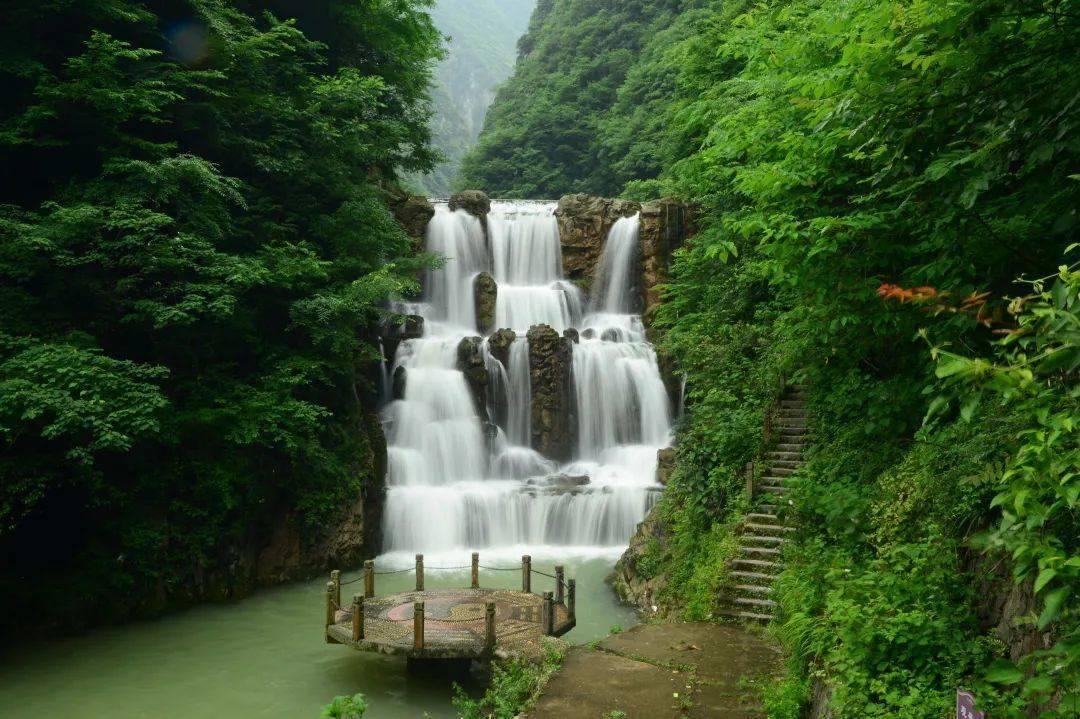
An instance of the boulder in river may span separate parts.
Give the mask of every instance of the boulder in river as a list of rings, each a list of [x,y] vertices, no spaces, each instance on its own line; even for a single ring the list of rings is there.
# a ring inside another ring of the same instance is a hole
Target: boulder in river
[[[481,333],[486,335],[493,329],[495,322],[495,316],[498,292],[498,284],[489,272],[480,272],[474,280],[474,294],[475,310],[478,327]]]
[[[574,389],[572,381],[572,342],[547,325],[535,325],[528,331],[530,378],[532,397],[532,447],[549,459],[565,462],[571,459],[576,445],[577,423]]]
[[[463,373],[475,406],[478,415],[484,423],[488,421],[488,403],[487,392],[489,384],[489,375],[481,351],[482,338],[478,337],[465,337],[460,342],[457,349],[457,359],[458,369]]]
[[[476,190],[468,190],[456,193],[449,199],[449,209],[453,211],[461,209],[486,222],[486,218],[491,208],[491,201],[484,192]]]
[[[490,354],[507,368],[509,365],[509,355],[510,347],[518,337],[513,329],[498,329],[488,338],[488,346]]]

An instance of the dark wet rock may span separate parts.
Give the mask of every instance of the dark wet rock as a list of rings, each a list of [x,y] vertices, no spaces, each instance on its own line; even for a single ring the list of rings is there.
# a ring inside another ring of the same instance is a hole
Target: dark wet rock
[[[583,330],[580,334],[581,338],[586,339],[595,339],[597,334],[595,329],[590,328]]]
[[[486,222],[486,218],[491,209],[491,201],[485,193],[475,190],[468,190],[456,193],[449,199],[449,209],[453,211],[461,209]]]
[[[640,204],[632,201],[597,197],[581,194],[573,194],[561,198],[555,213],[558,220],[562,249],[565,277],[587,290],[593,279],[602,254],[604,243],[611,228],[620,218],[631,216],[640,210]]]
[[[392,214],[412,240],[412,247],[414,251],[422,250],[427,227],[435,212],[433,205],[424,197],[401,192],[391,197],[389,202]]]
[[[390,321],[383,326],[383,347],[386,360],[392,362],[395,358],[398,346],[404,341],[423,337],[425,324],[422,317],[415,315],[406,315],[401,322]]]
[[[505,366],[509,367],[509,352],[511,346],[517,338],[515,331],[510,329],[499,329],[490,336],[488,340],[488,348],[491,355]]]
[[[393,399],[398,400],[404,399],[406,390],[407,372],[405,367],[400,366],[393,372],[392,383],[392,395]]]
[[[657,595],[667,583],[667,577],[664,573],[653,574],[656,562],[646,560],[647,555],[663,550],[666,539],[666,529],[658,506],[654,506],[643,522],[639,523],[627,549],[618,561],[611,582],[616,593],[624,602],[638,606],[651,612]]]
[[[578,344],[580,341],[580,336],[578,330],[573,328],[569,328],[564,331],[563,336],[574,344]]]
[[[619,341],[620,333],[617,329],[613,328],[604,329],[601,335],[601,340],[608,342],[615,342]]]
[[[576,475],[556,474],[543,477],[539,477],[528,480],[527,484],[547,487],[555,489],[561,489],[570,490],[575,489],[589,485],[591,481],[587,475]]]
[[[484,423],[488,421],[488,403],[487,392],[489,384],[489,375],[481,351],[482,338],[478,337],[467,337],[462,339],[457,348],[458,369],[464,374],[467,383],[478,415]]]
[[[481,333],[486,335],[494,328],[498,291],[498,284],[489,272],[480,272],[474,280],[474,294],[475,310],[478,327]]]
[[[532,447],[546,457],[559,461],[570,461],[576,444],[576,434],[577,422],[571,373],[572,369],[572,342],[547,325],[536,325],[528,331],[530,374],[532,397]]]
[[[665,448],[658,451],[657,482],[663,486],[667,486],[674,471],[676,466],[676,450],[673,448]]]
[[[642,286],[644,297],[644,322],[650,326],[661,303],[660,286],[668,282],[668,272],[673,251],[683,245],[689,237],[696,233],[695,220],[695,208],[672,198],[646,202],[641,207],[641,233],[643,273]]]

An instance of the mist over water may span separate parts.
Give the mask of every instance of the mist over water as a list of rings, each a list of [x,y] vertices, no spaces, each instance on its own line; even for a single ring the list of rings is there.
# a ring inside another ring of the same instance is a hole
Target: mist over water
[[[384,408],[390,447],[387,506],[384,521],[384,564],[407,564],[415,553],[424,553],[430,563],[459,563],[471,550],[510,561],[527,552],[537,557],[616,556],[623,548],[657,496],[656,454],[671,441],[672,412],[653,348],[646,340],[640,315],[634,313],[640,263],[639,216],[623,218],[610,231],[594,283],[592,304],[578,287],[563,279],[561,247],[553,203],[495,202],[486,225],[464,211],[438,206],[427,232],[427,250],[447,257],[446,265],[427,274],[424,302],[397,308],[424,316],[425,336],[401,343],[392,368],[405,368],[405,395]],[[580,341],[572,345],[572,377],[578,440],[572,460],[561,465],[531,448],[532,385],[526,332],[540,323],[559,331],[579,329]],[[482,338],[481,355],[489,377],[487,404],[490,426],[482,419],[458,363],[457,348],[465,337],[478,337],[474,283],[479,272],[489,272],[498,285],[494,329],[513,329],[517,336],[502,361],[492,354],[488,338]]]

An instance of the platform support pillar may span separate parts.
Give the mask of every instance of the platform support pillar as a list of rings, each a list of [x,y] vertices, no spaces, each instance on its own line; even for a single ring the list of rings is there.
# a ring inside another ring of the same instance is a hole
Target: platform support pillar
[[[522,591],[525,593],[531,593],[531,555],[524,555],[522,558]]]
[[[352,638],[355,643],[361,641],[365,638],[364,615],[364,598],[360,595],[355,595],[353,599],[352,612]]]
[[[421,650],[424,648],[424,640],[425,602],[419,601],[414,603],[414,649]]]
[[[567,583],[567,598],[568,620],[572,623],[576,622],[576,579],[569,579]]]
[[[334,623],[336,608],[334,600],[335,594],[335,584],[331,581],[326,584],[325,607],[326,611],[324,633],[327,643],[332,643],[330,637],[326,633]]]
[[[416,578],[416,591],[420,592],[424,590],[424,561],[423,554],[416,554],[415,560],[416,562],[415,570]]]
[[[544,625],[543,630],[545,635],[549,636],[554,634],[555,616],[555,607],[552,592],[543,592],[543,601],[544,613],[543,617]]]
[[[556,603],[563,603],[565,594],[564,590],[565,584],[564,575],[565,577],[565,568],[561,565],[557,565],[555,568],[556,581],[555,598]]]
[[[496,638],[496,606],[494,602],[487,602],[486,606],[485,625],[485,647],[489,652],[494,649]]]
[[[373,598],[375,591],[375,581],[374,560],[366,560],[364,563],[364,598]]]
[[[475,589],[479,588],[479,552],[473,552],[471,559],[471,587]]]

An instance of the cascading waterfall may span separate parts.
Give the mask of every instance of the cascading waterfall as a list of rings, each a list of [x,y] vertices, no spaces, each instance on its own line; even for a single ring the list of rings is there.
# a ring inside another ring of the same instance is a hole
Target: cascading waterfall
[[[447,258],[444,266],[427,274],[425,303],[401,304],[394,309],[424,316],[424,337],[401,342],[389,374],[405,371],[405,393],[383,410],[389,444],[388,496],[384,520],[384,548],[391,556],[445,552],[458,558],[470,550],[567,554],[621,551],[656,497],[656,453],[671,442],[671,409],[652,346],[647,343],[640,316],[633,313],[635,268],[639,261],[639,217],[623,218],[611,229],[594,284],[596,300],[589,308],[579,287],[563,280],[560,240],[552,203],[507,202],[495,203],[484,225],[464,211],[438,207],[427,232],[427,250]],[[578,446],[574,460],[561,465],[532,449],[532,385],[528,330],[543,323],[561,333],[572,328],[580,331],[580,341],[573,345],[572,374],[578,419]],[[458,348],[464,338],[478,336],[474,285],[479,272],[490,272],[497,285],[494,329],[513,329],[517,338],[504,347],[503,361],[493,354],[490,335],[479,346],[489,380],[486,410],[492,424],[485,425],[458,364]]]

